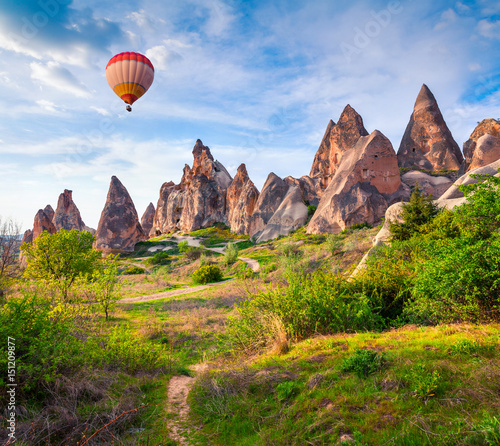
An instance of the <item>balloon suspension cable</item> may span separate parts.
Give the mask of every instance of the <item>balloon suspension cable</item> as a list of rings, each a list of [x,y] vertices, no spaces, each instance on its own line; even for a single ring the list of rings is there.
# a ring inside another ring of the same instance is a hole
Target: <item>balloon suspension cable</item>
[[[130,105],[127,105],[126,108],[127,111],[130,112],[132,111],[132,109]]]

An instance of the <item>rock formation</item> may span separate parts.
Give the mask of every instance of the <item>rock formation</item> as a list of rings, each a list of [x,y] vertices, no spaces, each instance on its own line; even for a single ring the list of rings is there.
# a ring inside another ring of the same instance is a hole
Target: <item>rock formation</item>
[[[372,224],[378,221],[383,217],[388,206],[404,197],[408,198],[410,189],[401,182],[396,155],[390,142],[381,132],[376,130],[368,136],[361,136],[353,148],[344,153],[336,172],[323,195],[316,211],[307,228],[308,233],[338,232],[353,224],[365,222]]]
[[[425,83],[418,94],[410,120],[403,137],[397,154],[399,166],[404,168],[409,167],[431,171],[458,170],[463,160],[463,157],[457,144],[454,140],[443,118],[435,98]]]
[[[279,207],[289,189],[289,185],[278,176],[271,172],[266,180],[256,203],[250,223],[249,235],[252,237],[259,237],[267,224]]]
[[[184,192],[182,199],[182,212],[178,224],[179,229],[188,232],[212,225],[217,222],[227,223],[226,208],[226,191],[232,181],[232,178],[222,164],[214,160],[209,148],[203,145],[202,140],[197,140],[193,150],[194,161],[193,166],[190,170],[185,169],[185,173],[181,182],[181,188]]]
[[[500,159],[500,120],[490,119],[485,119],[479,123],[470,136],[469,140],[463,144],[464,161],[459,172],[464,173],[474,168],[485,166],[499,159]]]
[[[51,205],[49,203],[43,210],[48,219],[53,222],[53,220],[55,213]]]
[[[153,221],[152,226],[149,233],[149,237],[153,237],[158,236],[164,233],[168,232],[168,227],[171,226],[169,219],[169,215],[167,211],[168,199],[170,195],[175,189],[175,184],[171,181],[164,183],[161,187],[160,191],[160,195],[157,204]],[[180,220],[180,214],[179,217]]]
[[[245,164],[241,164],[238,168],[235,176],[232,182],[228,188],[226,197],[227,203],[227,217],[231,231],[240,234],[248,234],[250,227],[250,219],[254,211],[255,206],[259,196],[259,192],[249,177],[246,168]]]
[[[22,239],[21,244],[24,243],[32,243],[33,239],[33,234],[32,230],[29,229],[25,231]]]
[[[312,178],[309,176],[303,176],[298,179],[294,178],[290,176],[284,178],[285,182],[291,186],[298,186],[302,193],[303,199],[306,204],[315,205],[317,206],[324,191],[320,184],[319,178]]]
[[[102,251],[106,254],[111,253],[129,252],[133,251],[136,243],[145,239],[145,235],[139,222],[138,215],[133,202],[128,192],[116,176],[112,176],[110,186],[105,205],[101,215],[98,227],[95,234],[96,240],[93,247]]]
[[[155,208],[153,204],[154,203],[149,203],[149,204],[141,218],[141,226],[143,230],[145,235],[149,234],[153,226],[153,222],[155,215]]]
[[[276,211],[270,219],[264,229],[260,234],[257,241],[262,242],[276,238],[280,235],[286,235],[304,225],[308,216],[308,209],[303,200],[303,196],[302,192],[298,186],[290,186],[287,193]]]
[[[309,177],[318,179],[322,189],[326,189],[339,165],[343,153],[353,147],[361,136],[367,136],[368,133],[364,127],[361,116],[348,104],[343,111],[336,125],[331,119],[328,125],[323,139],[315,156]]]
[[[418,183],[420,189],[424,191],[428,195],[432,195],[434,199],[438,198],[454,183],[451,179],[445,176],[432,176],[420,171],[411,171],[402,175],[401,179],[407,186],[414,187]]]
[[[49,218],[51,208],[49,204],[48,208],[49,214],[48,216],[44,211],[45,210],[40,209],[35,216],[33,228],[32,233],[32,240],[33,240],[40,236],[43,231],[47,231],[51,234],[55,234],[57,231],[53,223],[51,218]]]
[[[226,205],[226,191],[232,181],[231,176],[220,162],[214,160],[209,148],[198,139],[193,150],[194,160],[192,169],[187,164],[183,171],[183,176],[179,185],[175,185],[171,182],[165,183],[162,187],[150,235],[157,235],[178,229],[187,232],[210,226],[217,222],[228,224]]]
[[[57,231],[61,229],[69,230],[74,229],[81,231],[87,228],[81,218],[80,213],[72,198],[72,191],[65,189],[63,193],[60,194],[56,210],[53,216],[52,221]]]

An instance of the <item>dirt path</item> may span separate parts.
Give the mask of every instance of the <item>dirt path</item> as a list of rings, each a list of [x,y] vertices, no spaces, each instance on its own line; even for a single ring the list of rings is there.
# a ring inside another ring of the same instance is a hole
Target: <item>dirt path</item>
[[[167,423],[170,433],[169,437],[181,446],[189,446],[185,438],[189,431],[186,425],[190,409],[187,399],[188,395],[194,384],[195,378],[189,376],[177,375],[171,378],[169,382],[167,391],[168,401],[167,411],[174,415]],[[191,368],[194,372],[199,373],[207,369],[206,364],[197,364]]]
[[[222,284],[235,279],[229,279],[224,281],[209,284],[174,290],[158,293],[127,298],[119,300],[120,303],[134,303],[143,302],[177,296],[183,295],[204,290],[204,289]],[[200,240],[189,236],[177,236],[173,241],[177,243],[184,241],[187,241],[189,245],[197,247],[200,246]],[[257,273],[260,269],[260,266],[257,260],[243,257],[238,257],[238,259],[248,264],[253,271]],[[224,251],[225,247],[219,247],[215,248],[205,248],[205,249],[222,254]]]
[[[215,286],[225,283],[235,279],[229,279],[227,280],[193,287],[185,288],[158,293],[147,295],[143,295],[134,297],[126,298],[120,300],[117,302],[124,303],[134,303],[143,302],[160,299],[171,297],[178,296],[195,292],[199,291]]]

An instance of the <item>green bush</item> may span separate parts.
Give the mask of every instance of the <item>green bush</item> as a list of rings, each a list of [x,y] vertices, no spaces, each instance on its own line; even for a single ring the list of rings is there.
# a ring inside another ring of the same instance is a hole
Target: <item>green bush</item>
[[[317,206],[315,205],[308,205],[308,217],[312,217],[316,211],[317,210]]]
[[[331,233],[326,235],[325,242],[327,250],[331,253],[332,256],[341,251],[342,249],[343,243],[342,241],[343,237],[339,234],[333,234]]]
[[[216,265],[207,265],[201,266],[193,273],[192,279],[195,284],[204,284],[208,283],[221,281],[223,278],[223,274],[221,269]]]
[[[443,380],[438,371],[434,370],[431,372],[422,364],[417,364],[410,369],[410,370],[404,377],[408,382],[412,391],[418,396],[422,398],[430,398],[441,392],[443,383]]]
[[[281,320],[288,339],[300,339],[317,333],[326,334],[349,331],[378,329],[383,325],[381,317],[376,312],[376,303],[370,301],[364,294],[353,291],[352,284],[340,276],[321,272],[317,272],[308,275],[292,274],[288,276],[288,285],[271,286],[257,294],[253,295],[238,308],[238,315],[230,320],[229,325],[230,337],[237,346],[247,350],[265,346],[273,340],[273,335],[269,333],[272,327],[267,321],[272,320]]]
[[[229,242],[226,247],[224,251],[224,255],[226,264],[230,265],[236,262],[238,255],[238,248],[234,243],[230,242]]]
[[[80,331],[75,324],[78,320],[78,315],[70,311],[72,307],[66,305],[57,300],[43,296],[36,290],[23,291],[22,297],[8,299],[0,310],[0,335],[6,344],[8,337],[14,338],[17,373],[16,381],[28,396],[37,394],[37,388],[44,382],[51,382],[64,370],[73,370],[82,366],[82,359],[80,355],[81,346],[76,340],[75,334]],[[5,353],[0,359],[0,369],[7,371],[7,356]],[[0,378],[0,385],[5,384],[6,374]]]
[[[145,269],[134,265],[132,266],[130,266],[125,269],[122,274],[127,275],[143,274],[145,273]]]
[[[343,361],[341,368],[342,371],[347,372],[354,372],[359,378],[365,378],[381,369],[384,361],[384,357],[375,351],[358,349],[350,356]]]
[[[411,291],[412,297],[405,309],[406,314],[411,314],[431,323],[473,321],[471,322],[498,320],[500,313],[500,237],[496,236],[489,240],[476,240],[464,238],[448,239],[432,241],[427,244],[424,257],[417,261],[415,267],[415,274]]]
[[[161,251],[156,253],[153,256],[147,260],[147,264],[154,265],[166,265],[170,263],[170,257],[168,253],[166,252]]]
[[[403,241],[408,240],[415,235],[420,234],[422,227],[430,222],[436,215],[438,211],[438,207],[433,201],[432,197],[426,195],[422,192],[417,183],[408,203],[403,203],[400,217],[403,222],[393,221],[389,221],[389,228],[392,235],[392,240]]]
[[[179,252],[183,253],[187,251],[189,249],[189,245],[188,241],[182,241],[178,243],[178,246]]]

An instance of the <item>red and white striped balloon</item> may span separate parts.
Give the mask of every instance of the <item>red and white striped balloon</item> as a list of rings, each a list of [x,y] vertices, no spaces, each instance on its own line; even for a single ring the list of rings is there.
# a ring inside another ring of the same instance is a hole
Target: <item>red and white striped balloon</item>
[[[145,94],[153,82],[154,76],[154,68],[150,60],[145,56],[139,53],[133,52],[123,52],[112,57],[106,67],[106,76],[108,83],[113,90],[127,105],[127,110],[131,112],[131,105],[138,99]]]

